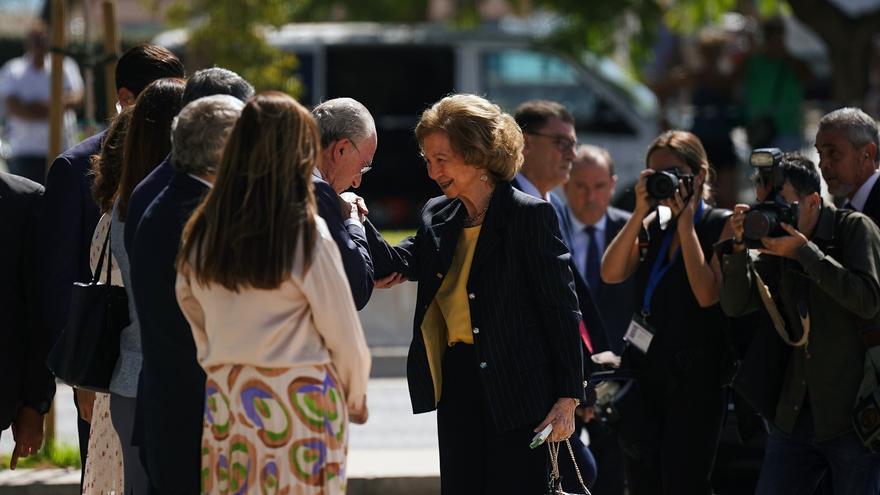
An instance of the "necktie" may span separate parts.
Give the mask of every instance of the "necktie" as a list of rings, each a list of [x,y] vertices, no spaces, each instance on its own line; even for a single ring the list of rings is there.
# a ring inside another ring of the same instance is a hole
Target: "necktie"
[[[856,210],[856,209],[852,203],[848,200],[847,200],[842,207],[842,209],[852,210]]]
[[[584,231],[588,237],[588,244],[586,256],[586,280],[594,297],[598,295],[600,287],[600,258],[599,247],[596,241],[596,230],[594,225],[584,227]]]

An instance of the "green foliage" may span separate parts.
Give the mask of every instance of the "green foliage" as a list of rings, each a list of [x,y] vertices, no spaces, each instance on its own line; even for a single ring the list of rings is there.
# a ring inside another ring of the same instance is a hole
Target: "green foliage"
[[[56,442],[53,446],[46,444],[38,454],[24,458],[20,458],[18,461],[17,469],[49,468],[73,468],[77,469],[81,468],[81,464],[78,445],[72,444],[64,444]],[[4,454],[0,456],[0,470],[5,470],[9,469],[11,455]]]
[[[252,83],[258,91],[272,89],[280,90],[297,97],[301,91],[301,84],[293,75],[298,63],[295,56],[270,46],[263,35],[263,31],[270,26],[280,26],[289,21],[295,12],[294,3],[284,0],[176,0],[169,9],[167,15],[172,23],[178,25],[190,25],[191,29],[187,47],[187,65],[190,70],[216,65],[233,70]]]

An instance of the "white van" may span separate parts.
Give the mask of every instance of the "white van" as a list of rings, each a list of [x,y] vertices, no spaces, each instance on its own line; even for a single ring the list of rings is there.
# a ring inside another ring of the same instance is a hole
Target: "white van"
[[[511,113],[523,101],[540,98],[559,101],[571,110],[575,117],[579,142],[607,147],[614,158],[623,184],[635,178],[644,165],[644,152],[658,133],[657,103],[649,89],[626,77],[609,62],[585,55],[580,61],[539,46],[535,38],[491,28],[457,32],[438,25],[392,25],[373,23],[289,24],[267,34],[270,44],[296,54],[299,60],[298,75],[305,89],[299,100],[310,106],[330,98],[348,96],[363,102],[375,116],[379,135],[379,145],[373,168],[359,190],[371,203],[371,213],[386,227],[415,227],[418,212],[425,199],[440,192],[426,176],[412,133],[422,110],[447,94],[458,92],[482,94]],[[181,54],[186,38],[184,29],[161,33],[154,41]]]

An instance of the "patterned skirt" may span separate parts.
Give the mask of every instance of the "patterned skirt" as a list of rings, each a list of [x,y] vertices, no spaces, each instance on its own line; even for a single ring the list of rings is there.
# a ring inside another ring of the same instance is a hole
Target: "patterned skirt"
[[[308,366],[272,369],[238,365],[220,365],[207,370],[205,411],[202,446],[202,492],[206,494],[315,495],[344,494],[346,489],[345,473],[348,438],[348,414],[343,393],[336,374],[330,365]]]

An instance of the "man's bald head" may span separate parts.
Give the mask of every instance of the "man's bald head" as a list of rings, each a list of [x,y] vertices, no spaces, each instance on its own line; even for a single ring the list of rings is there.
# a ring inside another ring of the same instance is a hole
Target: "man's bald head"
[[[569,181],[565,184],[564,188],[572,213],[577,220],[585,225],[594,225],[604,216],[611,201],[616,183],[617,178],[614,172],[614,165],[612,157],[605,149],[590,145],[583,145],[578,147],[575,159],[572,163]]]

